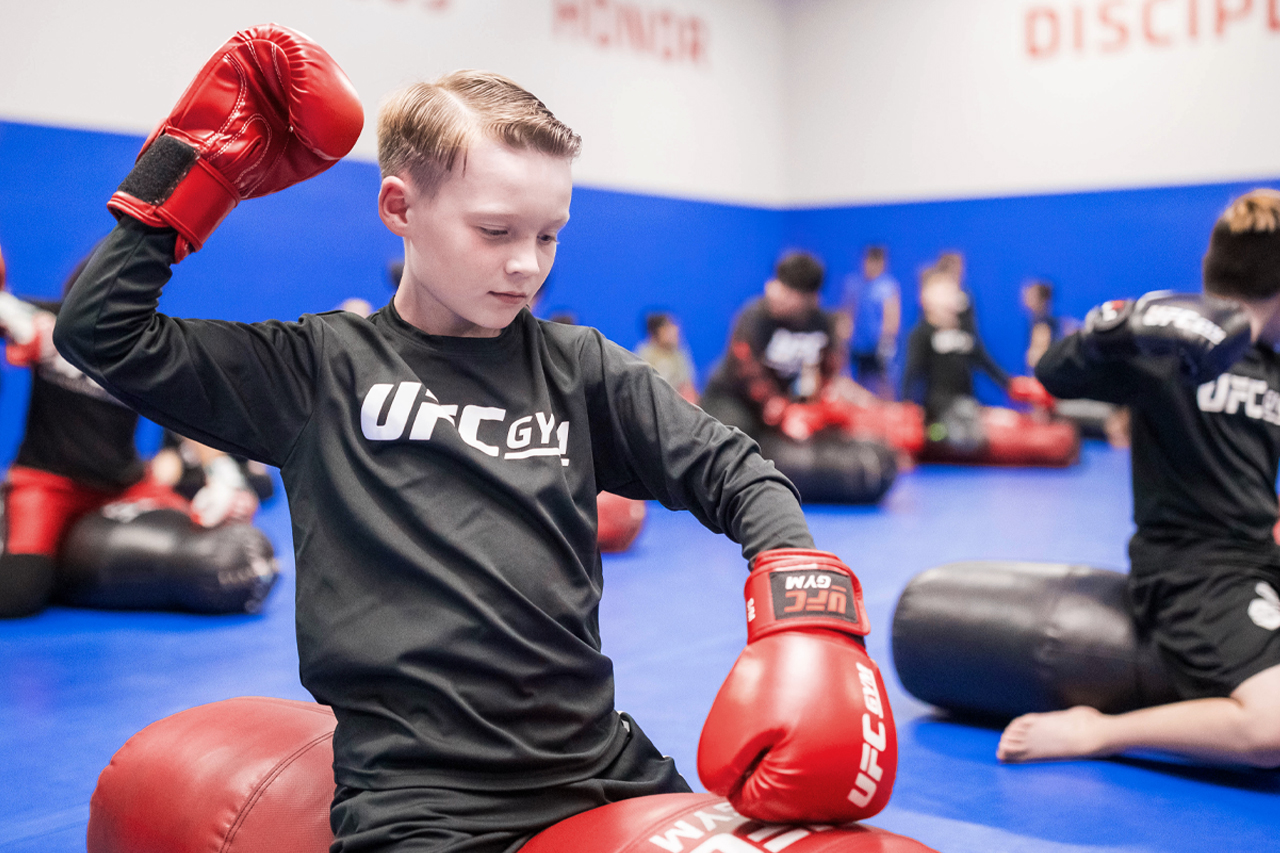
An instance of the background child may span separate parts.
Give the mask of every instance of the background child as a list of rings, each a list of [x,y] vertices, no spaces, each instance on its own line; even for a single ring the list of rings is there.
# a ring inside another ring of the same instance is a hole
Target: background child
[[[1243,310],[1223,300],[1153,296],[1140,301],[1107,303],[1090,314],[1083,331],[1058,341],[1040,361],[1035,372],[1050,392],[1063,397],[1087,396],[1129,406],[1131,414],[1134,517],[1138,529],[1130,541],[1130,591],[1136,619],[1158,646],[1184,701],[1113,716],[1085,707],[1019,717],[1003,733],[997,755],[1007,761],[1110,755],[1133,749],[1157,749],[1216,762],[1280,767],[1280,550],[1271,534],[1277,520],[1276,476],[1280,455],[1280,221],[1280,192],[1258,189],[1234,201],[1214,226],[1203,267],[1205,295],[1236,300]],[[1225,360],[1215,345],[1246,325],[1255,343],[1236,361],[1239,347]],[[1144,315],[1165,321],[1143,323]]]
[[[694,384],[695,373],[691,358],[681,344],[681,328],[672,315],[664,312],[655,312],[647,315],[645,319],[647,338],[637,349],[637,354],[648,363],[685,399],[692,403],[698,403],[698,393]]]

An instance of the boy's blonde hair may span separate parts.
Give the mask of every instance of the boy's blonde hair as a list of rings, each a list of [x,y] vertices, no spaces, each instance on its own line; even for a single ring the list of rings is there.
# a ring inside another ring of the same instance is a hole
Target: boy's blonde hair
[[[582,139],[554,116],[540,100],[508,78],[490,72],[463,70],[451,73],[432,83],[414,83],[390,94],[381,105],[378,118],[378,156],[382,177],[407,174],[418,188],[432,196],[462,156],[464,167],[467,148],[482,135],[513,147],[571,159],[578,155]]]
[[[1218,219],[1211,235],[1209,248],[1203,260],[1204,285],[1206,291],[1215,295],[1248,300],[1266,299],[1280,293],[1280,191],[1260,187],[1234,200]]]

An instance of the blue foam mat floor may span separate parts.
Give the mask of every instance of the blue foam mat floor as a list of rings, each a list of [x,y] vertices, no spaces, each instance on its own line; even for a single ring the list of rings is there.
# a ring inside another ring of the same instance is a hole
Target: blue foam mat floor
[[[945,853],[1119,853],[1280,850],[1280,773],[1199,767],[1153,756],[1004,767],[993,758],[999,731],[952,722],[903,692],[892,669],[888,628],[896,598],[911,577],[930,566],[961,559],[1018,559],[1086,563],[1123,570],[1130,519],[1127,454],[1089,443],[1079,466],[1061,471],[928,466],[903,476],[878,508],[811,507],[806,511],[819,546],[843,555],[863,579],[873,631],[867,646],[885,673],[899,730],[901,762],[890,807],[869,822],[914,837]],[[0,624],[0,765],[9,781],[0,804],[0,851],[7,853],[83,852],[89,800],[98,774],[122,742],[150,722],[191,706],[240,694],[309,699],[298,682],[292,618],[293,569],[287,508],[280,499],[258,517],[282,555],[283,578],[259,617],[231,617],[110,613],[53,608],[37,617]],[[691,517],[650,504],[646,527],[629,553],[605,557],[606,588],[601,617],[606,651],[615,659],[619,708],[631,712],[697,788],[695,758],[699,729],[720,683],[746,640],[740,593],[745,570],[736,545],[701,528]]]

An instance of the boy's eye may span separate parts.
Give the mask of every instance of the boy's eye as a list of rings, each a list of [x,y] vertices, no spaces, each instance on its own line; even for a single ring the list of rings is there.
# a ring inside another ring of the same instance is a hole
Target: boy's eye
[[[544,234],[539,237],[540,242],[547,244],[553,244],[558,243],[558,235],[553,233],[554,234]]]
[[[480,227],[479,229],[485,236],[492,237],[499,237],[506,236],[508,232],[504,229],[495,229]]]

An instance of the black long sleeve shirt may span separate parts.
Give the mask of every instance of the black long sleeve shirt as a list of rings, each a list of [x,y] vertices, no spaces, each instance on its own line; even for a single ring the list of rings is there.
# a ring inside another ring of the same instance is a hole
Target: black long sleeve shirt
[[[115,491],[129,487],[143,478],[146,467],[135,446],[138,415],[112,397],[96,383],[56,353],[31,365],[32,380],[24,434],[13,464],[68,477],[80,484],[107,491]],[[61,303],[33,300],[31,304],[56,315]]]
[[[1008,386],[1009,376],[990,355],[979,337],[971,319],[956,329],[941,329],[921,319],[908,335],[902,385],[902,397],[924,405],[928,419],[939,418],[957,397],[974,395],[973,374],[975,369],[984,371],[1003,388]]]
[[[601,489],[689,510],[706,526],[741,543],[745,557],[774,546],[813,547],[794,489],[748,440],[685,402],[643,362],[589,328],[543,323],[524,311],[496,338],[429,336],[404,321],[390,304],[367,319],[343,311],[253,324],[168,318],[155,310],[173,258],[174,232],[144,227],[125,218],[65,300],[54,339],[66,357],[143,415],[211,446],[280,467],[292,515],[297,572],[297,636],[303,685],[338,714],[334,769],[337,783],[365,789],[429,785],[494,789],[532,787],[588,778],[616,757],[625,735],[613,706],[612,664],[601,652],[597,615],[603,579],[596,541],[596,494]]]
[[[1144,357],[1108,359],[1093,357],[1082,347],[1082,335],[1076,332],[1051,346],[1034,371],[1049,393],[1062,398],[1085,397],[1130,406],[1132,421],[1132,477],[1135,521],[1140,535],[1156,541],[1207,541],[1228,549],[1270,553],[1275,547],[1271,532],[1277,520],[1276,478],[1280,451],[1280,355],[1261,345],[1252,346],[1238,362],[1216,380],[1194,387],[1178,379],[1177,359]]]
[[[838,372],[840,355],[836,347],[835,316],[829,312],[816,308],[802,316],[782,319],[772,316],[762,296],[749,302],[735,318],[728,349],[708,380],[706,391],[708,396],[721,395],[737,399],[758,414],[770,398],[779,397],[789,400],[813,397]]]

